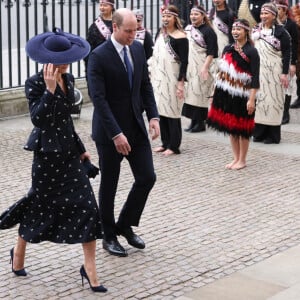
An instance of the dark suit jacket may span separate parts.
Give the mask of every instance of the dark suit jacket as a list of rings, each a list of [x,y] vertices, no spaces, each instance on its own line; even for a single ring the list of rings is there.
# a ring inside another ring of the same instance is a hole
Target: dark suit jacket
[[[158,117],[158,113],[154,97],[152,86],[150,82],[143,46],[135,40],[130,47],[134,68],[133,87],[130,89],[127,73],[123,63],[111,40],[109,40],[93,50],[89,56],[88,71],[88,80],[89,92],[94,105],[94,109],[92,129],[92,136],[96,143],[103,144],[107,144],[112,143],[112,138],[117,135],[123,132],[127,138],[131,135],[133,129],[140,128],[146,137],[148,136],[142,114],[144,109],[149,120]]]
[[[47,152],[60,152],[69,147],[70,143],[74,142],[80,154],[85,153],[85,148],[79,137],[75,131],[70,112],[75,102],[74,91],[74,76],[68,73],[62,75],[68,89],[68,95],[66,96],[59,87],[57,87],[54,95],[46,91],[46,86],[43,77],[43,71],[27,79],[25,83],[25,93],[29,103],[29,108],[31,120],[34,126],[32,131],[24,148],[25,150]]]

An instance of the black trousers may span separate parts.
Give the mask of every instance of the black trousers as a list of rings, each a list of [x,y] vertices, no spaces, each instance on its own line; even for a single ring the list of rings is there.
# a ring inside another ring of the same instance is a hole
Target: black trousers
[[[143,211],[149,194],[156,180],[156,176],[154,169],[152,153],[149,141],[146,137],[142,140],[135,143],[130,143],[132,149],[129,155],[124,157],[128,160],[134,178],[134,182],[120,213],[118,219],[117,223],[119,227],[124,228],[131,226],[138,226]],[[116,237],[116,225],[114,213],[114,203],[119,179],[121,164],[124,156],[117,152],[113,143],[108,145],[96,144],[99,157],[99,164],[101,172],[101,180],[99,192],[99,202],[100,216],[104,233],[104,238],[108,240],[108,239]]]
[[[264,141],[265,140],[270,140],[275,143],[280,143],[281,137],[281,125],[275,126],[267,125],[256,123],[253,131],[253,137],[258,140]]]
[[[202,123],[207,119],[208,109],[209,108],[199,107],[198,107],[188,104],[185,103],[183,106],[182,113],[182,115],[192,120],[197,122]]]
[[[179,154],[180,152],[179,148],[181,144],[182,138],[181,118],[169,118],[164,116],[160,116],[160,124],[161,134],[162,146],[163,148],[172,150],[174,153]]]

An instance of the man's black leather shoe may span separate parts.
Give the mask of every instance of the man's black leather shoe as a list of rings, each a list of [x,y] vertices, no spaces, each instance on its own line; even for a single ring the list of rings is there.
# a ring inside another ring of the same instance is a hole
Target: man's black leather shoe
[[[107,250],[111,255],[119,256],[120,257],[124,257],[128,256],[127,252],[121,245],[116,238],[115,239],[107,240],[103,239],[102,241],[103,249]]]
[[[143,249],[145,248],[145,244],[143,240],[137,235],[134,233],[131,227],[129,227],[125,229],[122,228],[122,229],[118,227],[117,230],[117,235],[121,235],[125,237],[129,245],[139,249]]]

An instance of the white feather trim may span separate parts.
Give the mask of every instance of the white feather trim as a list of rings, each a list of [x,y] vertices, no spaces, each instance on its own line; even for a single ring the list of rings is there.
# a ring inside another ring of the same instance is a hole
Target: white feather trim
[[[223,80],[219,79],[217,79],[216,82],[216,87],[220,88],[225,91],[227,91],[230,95],[235,96],[248,98],[250,94],[248,89],[244,89],[240,87],[236,86],[234,86],[230,85],[228,81]]]
[[[233,64],[229,64],[226,60],[222,59],[220,59],[219,62],[219,70],[223,72],[228,73],[230,77],[234,80],[239,80],[243,82],[245,84],[247,84],[251,82],[251,77],[248,73],[244,72],[238,72],[235,68]]]

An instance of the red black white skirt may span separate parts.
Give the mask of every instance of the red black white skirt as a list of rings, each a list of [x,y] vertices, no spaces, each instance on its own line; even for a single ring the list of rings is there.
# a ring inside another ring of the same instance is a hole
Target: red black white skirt
[[[208,113],[207,123],[208,127],[212,128],[218,131],[235,136],[240,136],[246,138],[251,138],[254,127],[254,113],[249,116],[247,109],[247,102],[249,98],[251,75],[246,71],[241,69],[232,58],[231,53],[226,53],[220,61],[219,66],[219,71],[217,75],[215,91],[214,92],[212,104]]]

